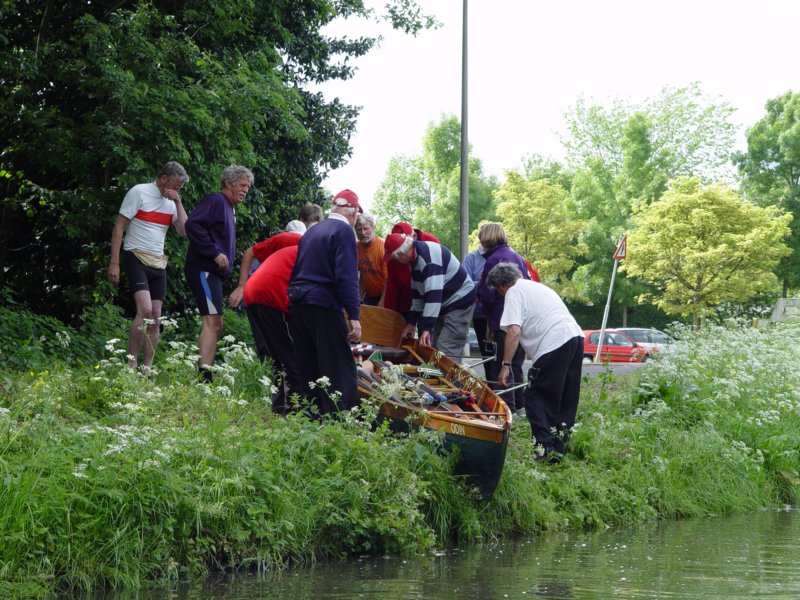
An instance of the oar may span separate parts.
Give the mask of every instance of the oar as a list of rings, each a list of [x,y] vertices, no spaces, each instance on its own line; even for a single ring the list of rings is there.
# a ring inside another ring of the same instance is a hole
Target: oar
[[[435,390],[420,380],[412,377],[400,371],[399,373],[402,380],[410,383],[413,388],[418,391],[420,390],[431,395],[432,398],[440,402],[446,402],[447,400],[446,396]],[[373,362],[383,369],[384,368],[389,368],[387,364],[384,361],[375,359]]]
[[[526,381],[526,383],[522,383],[512,387],[503,390],[497,391],[499,390],[493,390],[496,395],[503,395],[516,390],[521,389],[528,386],[529,385]]]
[[[490,361],[495,360],[496,357],[492,356],[493,357],[488,357],[478,362],[467,364],[464,365],[470,368],[481,365]],[[461,357],[464,358],[470,358],[468,357]]]

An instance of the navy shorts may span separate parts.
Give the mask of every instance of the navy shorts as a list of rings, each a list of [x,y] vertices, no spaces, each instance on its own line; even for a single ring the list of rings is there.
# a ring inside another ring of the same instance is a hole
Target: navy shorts
[[[166,291],[166,270],[146,266],[132,251],[123,251],[123,261],[130,288],[133,293],[141,291],[149,291],[151,300],[164,300]]]
[[[215,273],[201,270],[192,266],[186,265],[184,271],[187,283],[196,301],[199,311],[202,316],[211,315],[222,315],[223,307],[222,279]]]

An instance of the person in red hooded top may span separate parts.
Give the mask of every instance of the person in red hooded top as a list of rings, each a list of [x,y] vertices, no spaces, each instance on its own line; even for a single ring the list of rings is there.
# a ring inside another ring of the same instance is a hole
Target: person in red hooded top
[[[409,265],[394,261],[389,261],[387,265],[387,277],[382,306],[400,312],[405,318],[411,309],[413,294],[411,286],[411,271]],[[404,234],[412,237],[416,241],[439,243],[439,239],[432,234],[413,228],[408,222],[398,222],[391,230],[392,234]]]
[[[298,243],[301,236],[297,235],[286,241],[295,243],[279,249],[267,256],[259,267],[246,282],[243,295],[251,325],[266,343],[276,379],[277,390],[272,399],[272,410],[283,415],[291,409],[287,400],[292,394],[300,391],[300,377],[295,355],[295,348],[290,332],[291,316],[287,291],[290,277],[298,255]]]

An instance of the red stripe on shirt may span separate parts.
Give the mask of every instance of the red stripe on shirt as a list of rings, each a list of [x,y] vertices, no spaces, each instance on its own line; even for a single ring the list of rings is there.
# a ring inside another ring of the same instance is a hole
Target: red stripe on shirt
[[[147,212],[148,211],[139,210],[136,214],[134,218],[147,222],[167,226],[171,225],[172,221],[172,214],[153,211]]]

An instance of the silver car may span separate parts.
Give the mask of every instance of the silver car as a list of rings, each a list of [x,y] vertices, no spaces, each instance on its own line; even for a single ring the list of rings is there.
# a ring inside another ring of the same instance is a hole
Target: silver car
[[[615,331],[623,332],[640,345],[649,351],[655,350],[661,352],[668,350],[669,346],[675,343],[674,339],[664,332],[651,328],[627,328],[615,328]]]

